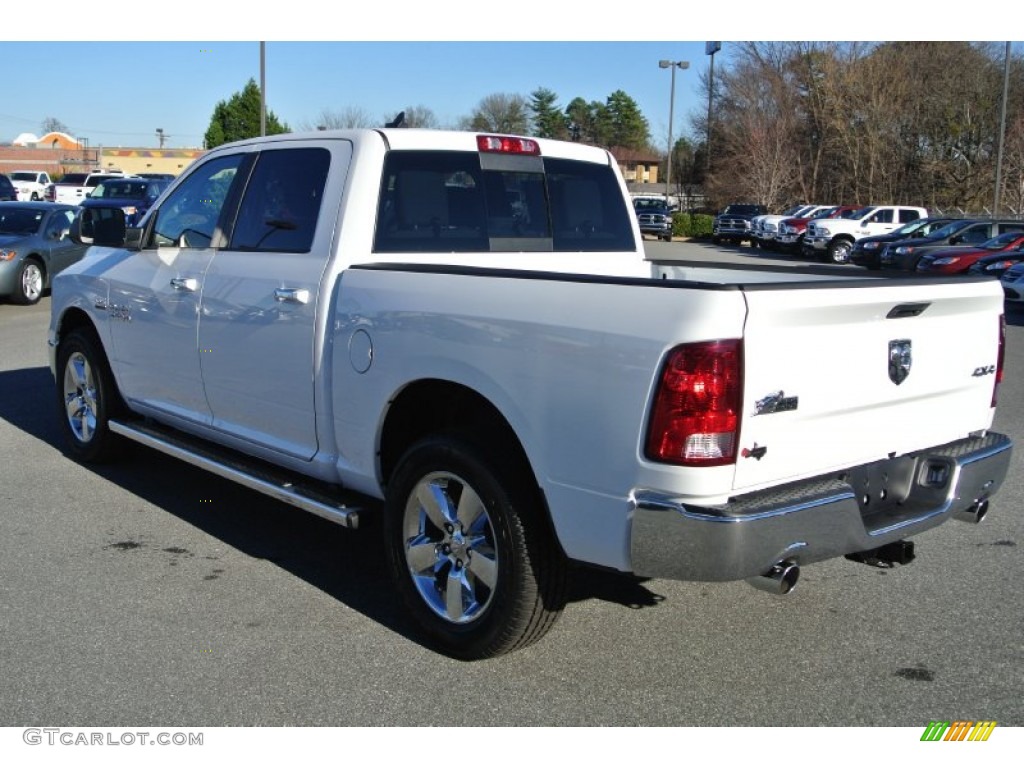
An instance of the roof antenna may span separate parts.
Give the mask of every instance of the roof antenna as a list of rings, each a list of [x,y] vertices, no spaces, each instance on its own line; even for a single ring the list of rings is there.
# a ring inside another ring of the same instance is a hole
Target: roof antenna
[[[401,111],[392,121],[386,123],[384,127],[387,128],[399,128],[403,126],[405,119],[405,112]]]

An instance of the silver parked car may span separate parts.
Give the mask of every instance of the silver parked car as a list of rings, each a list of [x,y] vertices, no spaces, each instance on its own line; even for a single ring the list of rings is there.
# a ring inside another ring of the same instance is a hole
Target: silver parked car
[[[75,206],[43,202],[0,202],[0,297],[9,297],[17,303],[32,304],[37,303],[49,286],[56,273],[82,258],[88,247],[72,242],[67,236],[76,212]]]

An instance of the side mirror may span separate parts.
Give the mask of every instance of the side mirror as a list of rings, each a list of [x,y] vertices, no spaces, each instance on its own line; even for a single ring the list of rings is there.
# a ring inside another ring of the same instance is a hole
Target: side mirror
[[[69,236],[72,241],[81,245],[94,245],[108,247],[125,247],[127,240],[126,223],[124,211],[119,207],[107,207],[84,208],[79,211],[72,223]]]
[[[949,242],[952,246],[963,242],[964,238],[962,235],[957,235],[950,238]]]

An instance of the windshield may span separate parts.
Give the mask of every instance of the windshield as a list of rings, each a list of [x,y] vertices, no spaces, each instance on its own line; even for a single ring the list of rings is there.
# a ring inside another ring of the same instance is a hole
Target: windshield
[[[664,201],[656,199],[634,199],[633,203],[635,211],[652,210],[663,210],[667,207]]]
[[[1000,250],[1009,246],[1017,240],[1024,237],[1024,232],[1018,231],[1011,231],[999,235],[981,244],[981,248],[992,250]]]
[[[930,233],[927,237],[937,239],[947,238],[955,234],[960,230],[973,223],[973,221],[967,220],[956,220]]]
[[[31,209],[17,209],[5,208],[0,210],[0,234],[15,235],[25,235],[35,233],[38,229],[44,215],[43,211]]]
[[[92,199],[100,198],[105,199],[117,198],[122,199],[155,199],[159,193],[159,186],[158,182],[146,181],[106,180],[97,185],[90,195]]]
[[[913,233],[925,227],[929,224],[929,220],[925,219],[920,219],[907,223],[895,230],[892,234],[899,235],[904,235]]]
[[[819,219],[830,218],[835,212],[839,206],[835,206],[830,208],[824,209],[813,214],[810,218],[815,220]]]
[[[34,172],[14,172],[10,174],[10,178],[15,181],[22,181],[35,182],[37,179],[37,174]]]
[[[853,212],[849,218],[854,219],[860,219],[867,216],[876,209],[876,206],[866,206],[868,207],[861,208]]]

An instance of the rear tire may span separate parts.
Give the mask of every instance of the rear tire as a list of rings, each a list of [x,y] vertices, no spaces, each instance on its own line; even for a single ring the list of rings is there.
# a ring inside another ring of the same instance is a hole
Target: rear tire
[[[563,605],[566,563],[540,512],[540,495],[532,478],[505,451],[490,451],[460,437],[437,435],[416,443],[401,459],[389,483],[385,504],[384,526],[389,562],[398,591],[415,621],[438,650],[453,657],[470,660],[497,656],[538,641],[553,625]]]

